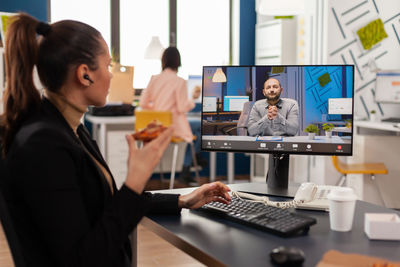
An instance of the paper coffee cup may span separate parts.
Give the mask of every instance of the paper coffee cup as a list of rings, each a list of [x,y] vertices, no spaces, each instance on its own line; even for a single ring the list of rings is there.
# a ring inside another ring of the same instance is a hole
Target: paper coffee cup
[[[339,187],[331,190],[327,196],[329,203],[329,207],[330,229],[337,231],[350,231],[352,228],[356,201],[357,197],[352,188],[346,187]]]

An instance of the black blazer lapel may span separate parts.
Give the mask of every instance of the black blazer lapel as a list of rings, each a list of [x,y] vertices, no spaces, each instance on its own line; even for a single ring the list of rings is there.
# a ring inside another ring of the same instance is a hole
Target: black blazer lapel
[[[91,138],[89,133],[83,125],[80,125],[77,130],[79,136],[79,140],[75,134],[64,117],[54,105],[47,99],[43,98],[41,107],[43,112],[50,118],[53,123],[57,123],[59,127],[63,134],[68,135],[71,142],[81,147],[82,151],[84,148],[80,146],[84,145],[87,150],[100,162],[111,175],[114,189],[114,193],[117,190],[115,184],[114,179],[95,142]],[[93,164],[99,174],[100,182],[102,185],[105,195],[111,196],[111,191],[105,177],[103,173],[94,161],[90,157],[90,155],[86,155]],[[83,153],[87,154],[84,150]]]
[[[86,127],[81,124],[78,128],[77,131],[80,138],[82,142],[85,146],[86,148],[100,163],[106,169],[110,175],[112,179],[112,181],[114,192],[117,190],[114,178],[111,171],[108,166],[103,157],[100,151],[96,142],[91,137]],[[108,183],[107,186],[108,188]]]

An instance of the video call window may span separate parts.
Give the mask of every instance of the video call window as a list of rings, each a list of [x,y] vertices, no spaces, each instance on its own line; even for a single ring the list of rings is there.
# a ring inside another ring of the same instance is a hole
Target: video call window
[[[352,155],[352,129],[353,109],[354,65],[314,65],[312,66],[209,66],[203,67],[203,81],[202,94],[203,98],[202,121],[202,148],[206,150],[241,151],[272,153],[325,154]],[[222,69],[222,75],[218,70],[218,80],[213,78],[218,69]]]

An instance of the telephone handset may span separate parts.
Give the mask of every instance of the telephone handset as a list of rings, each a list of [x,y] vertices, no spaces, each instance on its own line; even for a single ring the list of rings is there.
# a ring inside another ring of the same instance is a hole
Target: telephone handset
[[[276,207],[281,208],[288,208],[293,207],[301,209],[312,209],[329,211],[329,206],[328,202],[327,195],[336,186],[326,185],[317,185],[313,183],[302,183],[299,188],[293,200],[284,202],[276,202],[269,200],[269,198],[265,196],[259,196],[241,192],[232,192],[232,196],[233,195],[240,198],[246,198],[256,202],[261,202],[267,205]]]

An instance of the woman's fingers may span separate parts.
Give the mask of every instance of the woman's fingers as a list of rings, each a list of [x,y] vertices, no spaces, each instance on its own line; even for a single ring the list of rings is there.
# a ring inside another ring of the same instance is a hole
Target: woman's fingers
[[[125,136],[128,143],[129,148],[130,152],[132,150],[136,150],[137,148],[136,140],[134,138],[131,134],[128,134]]]
[[[231,202],[226,199],[218,196],[213,196],[212,200],[211,201],[215,202],[219,202],[224,204],[228,204]]]
[[[215,193],[222,197],[230,201],[231,199],[231,198],[228,192],[230,191],[230,188],[226,185],[220,182],[215,182],[216,184],[216,190],[218,191]]]
[[[224,184],[220,182],[213,182],[215,183],[208,184],[203,190],[204,193],[212,197],[218,197],[226,199],[228,202],[231,201],[231,198],[228,192],[230,191],[230,188]]]
[[[173,130],[173,129],[171,126],[164,131],[155,139],[148,144],[146,145],[149,146],[153,146],[161,150],[162,151],[164,151],[170,142],[172,136]]]

